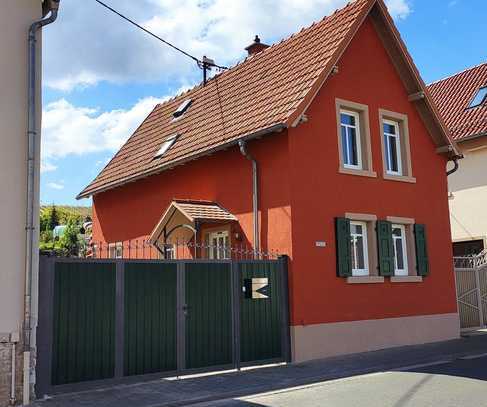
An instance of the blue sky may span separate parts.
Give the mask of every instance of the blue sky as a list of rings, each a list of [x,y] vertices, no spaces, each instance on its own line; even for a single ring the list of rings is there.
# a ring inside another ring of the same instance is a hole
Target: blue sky
[[[41,175],[41,203],[91,205],[91,200],[76,201],[75,197],[97,174],[155,105],[173,95],[196,84],[200,79],[201,73],[192,62],[116,17],[108,13],[92,0],[62,0],[59,20],[45,30],[43,48],[43,133]],[[256,0],[141,0],[135,3],[130,0],[105,0],[150,29],[199,57],[205,54],[214,58],[218,63],[231,65],[245,56],[244,47],[249,44],[255,34],[259,34],[264,42],[273,43],[344,5],[345,0],[275,0],[264,2]],[[388,5],[403,38],[424,80],[428,83],[445,77],[467,68],[487,61],[487,50],[485,46],[487,5],[486,0],[387,0]]]

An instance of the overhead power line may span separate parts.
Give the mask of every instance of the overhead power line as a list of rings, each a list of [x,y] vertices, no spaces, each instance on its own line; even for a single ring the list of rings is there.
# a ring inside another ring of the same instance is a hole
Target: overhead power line
[[[100,0],[94,0],[99,4],[120,17],[146,33],[157,39],[166,45],[181,53],[196,62],[198,66],[205,71],[214,67],[221,69],[229,69],[226,67],[217,65],[212,61],[206,58],[204,58],[201,60],[169,42],[145,28],[131,19],[122,14],[110,6],[106,4]]]

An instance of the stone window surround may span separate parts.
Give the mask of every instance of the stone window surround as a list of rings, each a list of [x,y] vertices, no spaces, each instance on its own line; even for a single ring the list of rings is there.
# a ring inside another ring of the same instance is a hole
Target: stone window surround
[[[338,140],[339,166],[338,173],[372,177],[377,177],[377,173],[373,169],[369,114],[369,110],[367,105],[366,105],[337,98],[335,99],[336,109],[337,133]],[[363,169],[344,168],[344,164],[341,131],[341,125],[340,112],[342,109],[352,111],[358,113],[360,120],[359,127],[360,131],[361,153],[362,157],[361,158]]]
[[[353,276],[347,278],[347,283],[352,284],[367,284],[384,283],[384,277],[378,275],[378,264],[377,243],[376,228],[377,216],[372,214],[352,213],[345,213],[345,218],[349,219],[352,221],[361,221],[367,223],[368,259],[369,276]]]
[[[383,178],[387,180],[415,183],[417,179],[412,176],[412,167],[410,143],[408,119],[407,115],[383,109],[379,109],[379,122],[383,170]],[[384,136],[383,120],[390,120],[398,123],[399,127],[401,147],[401,162],[403,175],[396,175],[388,174],[387,171]]]
[[[368,255],[369,259],[369,276],[355,276],[347,278],[347,283],[352,284],[375,284],[384,282],[384,277],[378,275],[378,262],[377,243],[376,228],[377,216],[372,214],[352,213],[345,213],[345,218],[352,220],[366,222],[367,224]],[[390,276],[391,283],[415,283],[422,282],[423,278],[417,275],[416,266],[416,253],[413,226],[416,222],[413,218],[389,216],[385,219],[393,224],[403,224],[406,228],[406,236],[408,263],[408,276]]]
[[[392,283],[414,283],[423,281],[422,277],[417,275],[416,260],[416,254],[415,241],[413,227],[415,223],[415,219],[403,217],[387,216],[386,220],[393,224],[397,224],[404,225],[406,230],[406,244],[407,248],[408,268],[408,276],[392,276],[390,279]]]

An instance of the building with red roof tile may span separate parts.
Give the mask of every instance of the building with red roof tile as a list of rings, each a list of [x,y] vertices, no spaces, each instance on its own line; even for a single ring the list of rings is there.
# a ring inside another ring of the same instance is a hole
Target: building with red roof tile
[[[213,244],[222,249],[201,254],[211,258],[225,258],[227,247],[251,246],[254,251],[275,251],[289,256],[290,311],[293,360],[300,361],[333,355],[456,338],[460,334],[452,263],[446,169],[448,161],[460,155],[382,0],[358,0],[276,45],[247,47],[251,53],[243,62],[200,85],[156,107],[92,183],[80,193],[79,198],[93,196],[94,210],[93,238],[101,244],[147,240],[165,257],[175,257],[174,246],[178,241]]]
[[[449,178],[450,208],[454,254],[458,256],[477,254],[487,249],[487,215],[484,210],[487,206],[487,62],[428,85],[428,88],[446,125],[464,157],[461,161],[459,170]]]

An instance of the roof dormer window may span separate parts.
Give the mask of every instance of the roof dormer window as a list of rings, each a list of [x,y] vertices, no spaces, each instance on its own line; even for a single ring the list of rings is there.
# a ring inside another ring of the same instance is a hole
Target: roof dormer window
[[[177,119],[184,115],[192,103],[192,99],[188,99],[186,100],[180,104],[176,111],[173,114],[173,118],[176,119]]]
[[[160,148],[156,154],[155,154],[154,158],[159,158],[163,156],[174,144],[176,141],[178,137],[178,135],[177,134],[168,138],[164,141],[163,142]]]
[[[472,100],[469,106],[469,108],[473,108],[482,105],[487,99],[487,86],[482,86],[477,92],[475,96]]]

